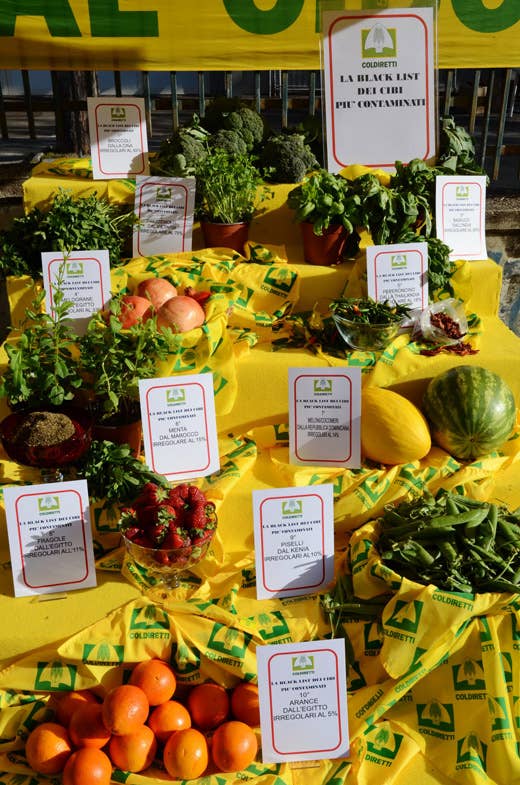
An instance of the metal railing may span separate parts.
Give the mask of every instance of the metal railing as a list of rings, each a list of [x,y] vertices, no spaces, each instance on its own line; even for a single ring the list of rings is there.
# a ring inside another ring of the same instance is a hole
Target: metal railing
[[[292,127],[308,116],[321,116],[322,106],[321,75],[319,71],[286,71],[229,72],[94,72],[92,76],[99,95],[131,95],[144,97],[147,119],[150,150],[156,149],[162,139],[195,114],[203,118],[208,101],[219,95],[240,96],[265,116],[267,123],[274,129]],[[489,176],[491,190],[518,191],[520,162],[520,97],[518,89],[519,72],[514,69],[483,69],[479,70],[438,70],[438,116],[451,115],[469,130],[474,140],[477,158]],[[67,113],[86,112],[86,99],[73,96],[65,99],[57,89],[58,75],[52,72],[30,71],[0,71],[0,137],[6,142],[25,139],[41,143],[42,149],[52,150]]]

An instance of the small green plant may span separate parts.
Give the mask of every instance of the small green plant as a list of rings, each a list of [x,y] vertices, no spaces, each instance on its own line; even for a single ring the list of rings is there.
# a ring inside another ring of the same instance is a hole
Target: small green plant
[[[64,299],[59,276],[53,290],[53,310],[50,315],[44,311],[45,289],[36,295],[31,307],[26,309],[25,318],[19,330],[12,328],[5,347],[9,363],[0,383],[0,395],[4,396],[12,408],[26,408],[45,405],[55,407],[72,400],[83,383],[78,361],[77,343],[78,337],[72,329],[69,314],[72,304]]]
[[[80,339],[80,366],[85,376],[92,403],[91,407],[96,418],[105,424],[125,424],[139,418],[139,379],[154,378],[157,374],[157,362],[166,359],[175,346],[176,336],[166,331],[158,330],[155,316],[140,321],[128,328],[123,329],[119,316],[121,309],[121,294],[112,297],[109,316],[97,312],[90,320],[85,333]]]
[[[247,154],[232,154],[221,148],[215,148],[198,164],[196,172],[197,192],[196,212],[199,219],[219,223],[230,224],[250,221],[255,213],[259,212],[259,204],[273,193],[264,183],[251,155]]]
[[[295,220],[299,222],[312,222],[315,235],[322,235],[324,231],[333,225],[341,225],[349,232],[353,232],[355,226],[361,222],[359,217],[361,201],[359,197],[350,190],[348,181],[340,175],[331,173],[324,169],[318,169],[305,176],[301,183],[289,192],[287,202],[289,208],[295,211]]]

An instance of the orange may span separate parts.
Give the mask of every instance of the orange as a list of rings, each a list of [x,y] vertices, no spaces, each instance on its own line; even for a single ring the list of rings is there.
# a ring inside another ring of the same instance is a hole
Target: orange
[[[195,779],[201,776],[207,768],[208,762],[208,748],[205,736],[199,731],[194,728],[187,728],[173,733],[166,742],[163,753],[163,760],[167,773],[174,779]]]
[[[254,761],[258,748],[257,738],[251,727],[245,723],[236,720],[232,720],[224,723],[217,728],[212,736],[211,751],[213,761],[219,770],[223,772],[236,772],[246,768]]]
[[[109,740],[111,736],[111,732],[107,729],[103,721],[101,704],[95,704],[85,703],[75,710],[71,718],[69,725],[69,732],[70,738],[75,747],[89,747],[102,748]]]
[[[167,663],[159,659],[151,659],[139,663],[135,666],[129,679],[129,683],[140,687],[145,693],[151,706],[155,706],[170,700],[174,693],[176,688],[176,678],[172,669]]]
[[[56,697],[57,702],[56,709],[56,718],[59,723],[67,727],[72,715],[77,708],[87,703],[90,704],[98,703],[96,696],[89,689],[84,690],[70,691]]]
[[[64,769],[65,765],[73,750],[67,729],[58,723],[46,722],[35,727],[28,736],[25,747],[25,752],[29,766],[37,773],[48,775],[53,775],[59,773]]]
[[[141,688],[134,685],[124,684],[111,689],[106,695],[102,705],[102,718],[107,729],[116,735],[127,734],[139,729],[146,721],[149,711],[149,701]]]
[[[258,727],[260,724],[260,718],[259,695],[258,686],[250,682],[241,682],[236,685],[231,694],[231,712],[234,718],[240,721],[244,722],[252,727]]]
[[[101,749],[84,747],[74,752],[69,758],[63,772],[62,781],[62,785],[96,785],[109,785],[111,781],[112,769],[112,765],[108,756]]]
[[[210,682],[206,682],[192,688],[188,694],[187,699],[187,705],[192,718],[192,723],[203,730],[210,730],[215,728],[228,718],[230,710],[230,701],[229,696],[225,688],[216,683]]]
[[[147,723],[154,733],[159,743],[164,744],[173,732],[191,727],[191,717],[187,708],[179,702],[171,700],[165,702],[154,708],[149,717]]]
[[[150,766],[155,756],[157,749],[157,742],[153,732],[148,726],[143,725],[139,728],[130,734],[115,736],[111,737],[108,747],[108,754],[113,764],[117,767],[125,771],[138,772],[142,771]]]

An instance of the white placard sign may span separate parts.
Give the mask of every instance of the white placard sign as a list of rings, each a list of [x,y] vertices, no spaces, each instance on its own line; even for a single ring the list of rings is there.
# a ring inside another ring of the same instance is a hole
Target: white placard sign
[[[366,250],[367,280],[367,288],[369,296],[377,302],[387,301],[392,304],[406,305],[413,309],[424,309],[428,303],[428,248],[427,243],[416,243],[398,244],[382,246],[368,246]]]
[[[86,480],[80,480],[38,485],[5,487],[3,490],[15,596],[23,596],[61,592],[96,586],[96,577],[91,529],[88,489]]]
[[[180,480],[206,476],[220,469],[214,397],[213,376],[210,372],[185,376],[140,380],[139,389],[143,428],[144,449],[146,461],[152,470],[165,476],[170,480]]]
[[[344,639],[333,640],[257,646],[256,650],[257,658],[262,747],[263,762],[298,761],[341,758],[349,754],[345,649]]]
[[[96,312],[105,307],[110,298],[110,267],[109,254],[107,250],[89,250],[85,251],[73,251],[65,257],[63,253],[57,252],[42,252],[42,270],[44,286],[46,294],[46,305],[48,314],[54,312],[54,290],[57,280],[61,278],[60,288],[66,301],[72,302],[72,306],[68,314],[73,323],[75,329],[79,334],[83,333],[89,320]]]
[[[135,227],[133,237],[133,256],[143,256],[190,251],[192,247],[192,232],[195,195],[195,178],[138,177],[136,179],[135,205],[134,209],[138,222]]]
[[[359,468],[361,464],[360,445],[360,418],[361,372],[360,367],[348,368],[335,367],[321,369],[289,368],[289,441],[290,459],[292,463]]]
[[[266,491],[253,491],[255,553],[257,582],[257,599],[317,593],[333,580],[334,570],[333,487],[329,483],[310,487],[279,488]]]
[[[87,98],[89,129],[93,175],[93,179],[114,179],[149,174],[148,146],[144,98],[130,97]]]
[[[324,75],[327,146],[327,168],[334,173],[350,164],[357,163],[384,169],[393,169],[396,160],[409,161],[414,158],[426,160],[435,156],[435,116],[434,40],[433,9],[429,8],[367,10],[323,13],[323,38],[322,47]]]
[[[486,201],[486,176],[436,176],[436,234],[450,249],[450,260],[482,260],[487,258],[485,221]]]

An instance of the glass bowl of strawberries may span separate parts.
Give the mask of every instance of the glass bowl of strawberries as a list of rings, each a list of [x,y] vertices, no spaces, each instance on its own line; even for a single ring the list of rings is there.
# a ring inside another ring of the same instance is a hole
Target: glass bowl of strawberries
[[[122,510],[119,525],[128,558],[141,572],[145,571],[146,580],[151,584],[173,589],[179,586],[182,573],[190,570],[205,557],[217,528],[217,517],[214,505],[197,486],[184,483],[171,487],[164,487],[148,482],[142,488],[138,496],[131,505]]]

